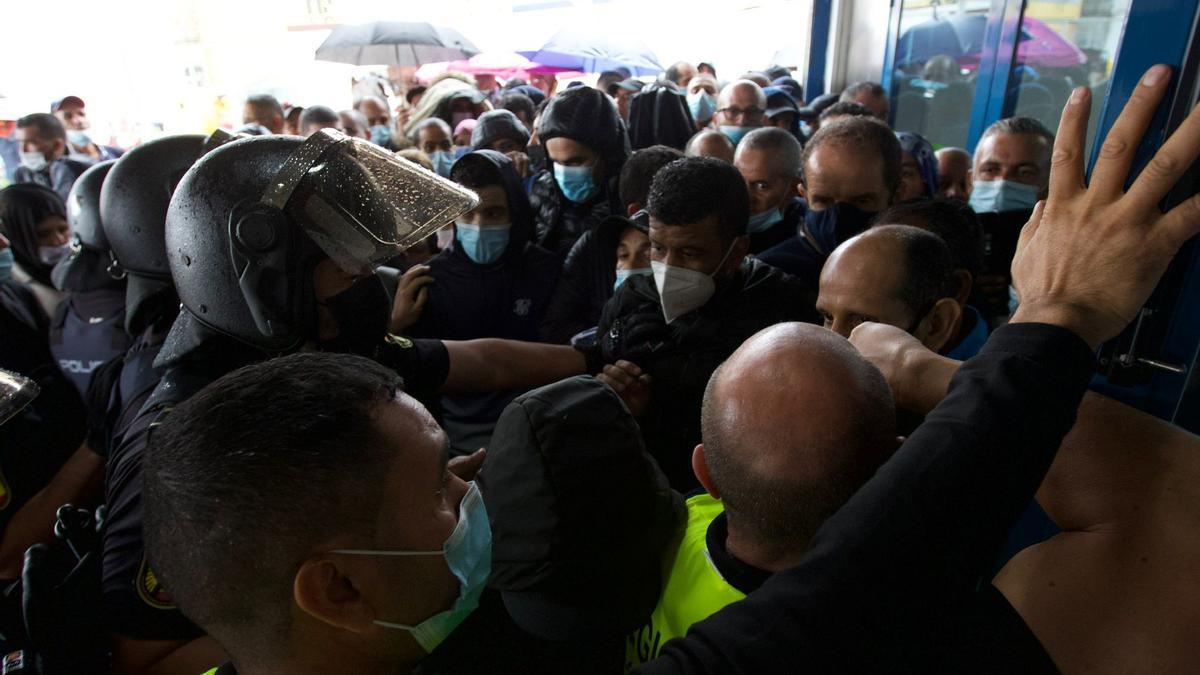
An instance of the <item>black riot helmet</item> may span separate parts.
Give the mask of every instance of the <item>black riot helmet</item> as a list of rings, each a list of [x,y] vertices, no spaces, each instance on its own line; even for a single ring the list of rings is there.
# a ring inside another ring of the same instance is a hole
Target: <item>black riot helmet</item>
[[[115,274],[129,274],[126,296],[126,328],[132,334],[138,334],[169,306],[177,303],[173,295],[164,239],[164,222],[171,196],[180,179],[202,153],[207,137],[197,134],[169,136],[145,143],[126,152],[111,169],[101,191],[100,204],[101,222],[111,247]]]
[[[123,288],[123,282],[119,280],[120,275],[110,274],[108,270],[111,264],[110,247],[101,224],[100,207],[101,187],[116,160],[108,160],[94,165],[81,174],[73,185],[66,202],[67,218],[72,235],[72,250],[70,255],[62,260],[51,273],[52,282],[59,290],[73,292],[84,292],[106,287],[118,289]]]
[[[199,322],[216,331],[267,351],[286,351],[315,336],[315,305],[311,276],[316,263],[327,257],[349,274],[364,275],[478,204],[476,194],[360,139],[325,128],[305,140],[285,136],[253,137],[228,144],[200,159],[181,181],[167,213],[166,242],[171,273],[182,304]]]

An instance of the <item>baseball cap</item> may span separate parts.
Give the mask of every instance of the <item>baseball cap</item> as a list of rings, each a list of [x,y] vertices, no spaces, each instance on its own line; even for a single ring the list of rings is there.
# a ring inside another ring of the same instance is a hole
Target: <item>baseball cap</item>
[[[645,85],[644,83],[639,80],[632,78],[627,78],[627,79],[609,84],[607,93],[611,96],[615,96],[616,89],[621,89],[632,92],[640,91]]]
[[[74,95],[69,95],[52,102],[50,112],[52,113],[56,112],[65,106],[70,106],[82,108],[85,107],[85,103],[82,98]]]
[[[524,394],[507,407],[498,422],[479,481],[493,530],[492,571],[488,586],[501,592],[506,611],[527,632],[547,640],[569,640],[602,632],[624,635],[646,622],[661,593],[663,555],[687,517],[682,497],[671,489],[656,463],[646,452],[637,423],[613,390],[593,377],[579,376]]]

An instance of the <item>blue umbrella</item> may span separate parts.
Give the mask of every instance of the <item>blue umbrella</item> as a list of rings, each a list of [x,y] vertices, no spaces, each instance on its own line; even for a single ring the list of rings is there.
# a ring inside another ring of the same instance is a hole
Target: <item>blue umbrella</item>
[[[634,76],[656,75],[664,70],[654,53],[643,42],[631,38],[613,35],[597,35],[582,29],[568,28],[558,32],[538,50],[517,52],[530,60],[540,64],[592,73],[625,68]]]
[[[478,48],[456,30],[418,22],[379,21],[363,24],[336,26],[316,51],[316,59],[359,65],[381,65],[418,66],[426,63],[465,59],[479,53]]]
[[[946,55],[956,59],[966,53],[957,26],[949,21],[937,19],[921,23],[906,30],[898,40],[896,54],[896,64],[901,66],[913,63],[922,63],[938,55]]]

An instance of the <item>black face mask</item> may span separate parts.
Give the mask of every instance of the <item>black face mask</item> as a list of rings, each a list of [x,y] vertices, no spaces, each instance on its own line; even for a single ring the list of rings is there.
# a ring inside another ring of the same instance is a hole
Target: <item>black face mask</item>
[[[338,324],[339,332],[336,338],[321,343],[322,351],[347,352],[371,357],[382,342],[388,330],[391,308],[387,293],[378,277],[373,275],[355,282],[349,289],[326,300],[323,304],[330,312]]]
[[[835,248],[849,239],[866,231],[877,212],[865,211],[847,203],[839,202],[821,211],[809,210],[805,215],[805,229],[827,256],[831,254]]]

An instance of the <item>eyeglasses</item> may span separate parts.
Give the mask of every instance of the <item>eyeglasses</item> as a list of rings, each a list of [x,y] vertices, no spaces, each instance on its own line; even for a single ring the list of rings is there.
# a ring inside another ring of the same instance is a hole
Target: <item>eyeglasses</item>
[[[766,111],[755,107],[745,109],[732,107],[720,109],[717,112],[724,115],[726,119],[744,118],[747,120],[761,120]]]

